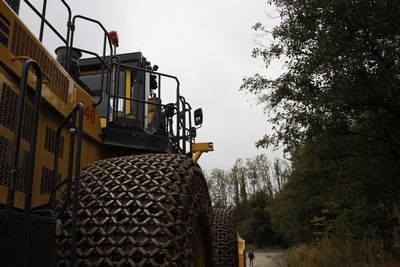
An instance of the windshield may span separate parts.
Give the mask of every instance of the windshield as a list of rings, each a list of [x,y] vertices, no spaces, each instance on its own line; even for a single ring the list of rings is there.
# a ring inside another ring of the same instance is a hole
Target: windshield
[[[100,112],[100,117],[107,117],[107,101],[108,95],[106,92],[106,74],[104,74],[103,83],[103,89],[101,89],[101,85],[102,73],[94,73],[90,74],[83,74],[79,77],[80,81],[84,84],[83,87],[97,102],[100,98],[100,93],[103,92],[103,100],[99,106]],[[126,89],[125,77],[126,75],[124,71],[120,71],[119,82],[118,95],[125,97],[125,87]],[[124,100],[119,98],[118,103],[118,111],[124,112]],[[112,110],[113,102],[113,98],[110,98],[109,106],[110,108],[110,113]],[[114,79],[112,82],[111,88],[114,88]]]

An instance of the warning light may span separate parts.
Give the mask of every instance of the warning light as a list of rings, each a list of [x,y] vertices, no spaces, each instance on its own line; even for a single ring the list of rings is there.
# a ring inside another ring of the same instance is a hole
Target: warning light
[[[116,47],[120,46],[119,45],[119,42],[118,35],[116,31],[113,31],[109,32],[109,37],[113,46]]]

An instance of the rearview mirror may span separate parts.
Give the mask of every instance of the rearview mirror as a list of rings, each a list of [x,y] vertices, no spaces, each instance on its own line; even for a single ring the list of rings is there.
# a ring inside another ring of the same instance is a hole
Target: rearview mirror
[[[203,115],[202,110],[200,107],[198,110],[197,108],[194,112],[194,121],[196,126],[201,125],[203,122]]]

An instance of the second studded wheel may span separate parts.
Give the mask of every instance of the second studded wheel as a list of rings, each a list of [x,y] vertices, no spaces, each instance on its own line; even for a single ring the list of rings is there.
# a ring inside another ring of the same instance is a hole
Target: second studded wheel
[[[238,266],[238,255],[237,232],[237,228],[235,219],[231,209],[218,208],[214,210],[214,221],[213,225],[215,234],[215,262],[216,266],[234,267]]]
[[[91,164],[82,170],[79,197],[79,206],[77,226],[77,264],[95,266],[213,266],[212,258],[211,205],[205,180],[200,168],[187,156],[159,154],[150,154],[122,157],[99,161]],[[63,217],[61,233],[58,238],[58,265],[69,265],[72,213],[72,204],[69,205]]]

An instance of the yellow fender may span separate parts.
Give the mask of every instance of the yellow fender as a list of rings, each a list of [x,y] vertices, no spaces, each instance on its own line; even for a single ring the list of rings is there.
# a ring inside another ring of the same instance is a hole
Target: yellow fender
[[[238,252],[239,256],[238,258],[239,260],[239,267],[245,267],[246,265],[245,245],[245,240],[240,237],[239,233],[237,233]]]
[[[207,142],[205,143],[193,143],[192,146],[192,152],[194,153],[192,159],[196,163],[204,151],[206,153],[210,151],[214,151],[213,143],[211,142]]]

